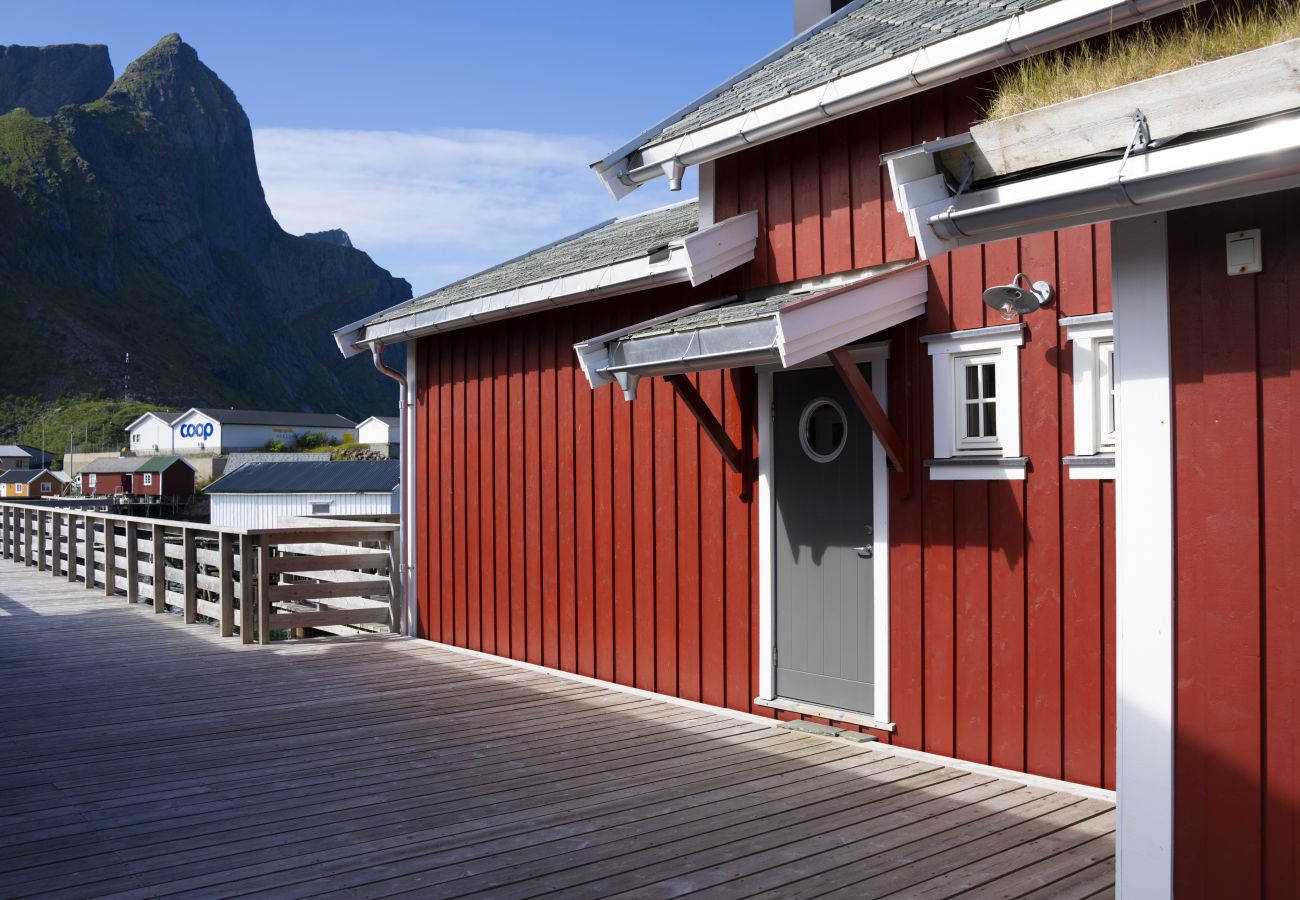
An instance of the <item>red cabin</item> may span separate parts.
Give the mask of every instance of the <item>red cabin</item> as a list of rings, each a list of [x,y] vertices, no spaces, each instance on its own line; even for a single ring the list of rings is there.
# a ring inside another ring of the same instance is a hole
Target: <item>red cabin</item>
[[[1001,157],[973,126],[997,67],[1183,7],[1171,2],[927,3],[922,21],[899,21],[885,0],[825,4],[821,21],[789,44],[592,166],[616,196],[698,165],[701,199],[604,224],[335,332],[346,355],[401,341],[407,348],[403,450],[411,631],[431,641],[757,715],[807,719],[936,755],[1118,792],[1119,890],[1132,897],[1293,896],[1300,892],[1299,728],[1300,646],[1300,495],[1289,424],[1300,406],[1295,267],[1300,228],[1286,212],[1300,185],[1300,125],[1259,100],[1213,104],[1218,120],[1173,113],[1121,117],[1116,146],[1061,136],[1100,113],[1045,110],[1034,139],[1005,142]],[[1180,97],[1235,84],[1230,68]]]
[[[153,496],[179,498],[192,496],[195,492],[196,471],[192,465],[179,456],[158,456],[147,459],[136,468],[131,476],[131,493],[140,496]]]
[[[88,496],[109,496],[132,493],[132,474],[142,462],[137,458],[127,458],[105,457],[92,460],[79,473],[82,494]]]

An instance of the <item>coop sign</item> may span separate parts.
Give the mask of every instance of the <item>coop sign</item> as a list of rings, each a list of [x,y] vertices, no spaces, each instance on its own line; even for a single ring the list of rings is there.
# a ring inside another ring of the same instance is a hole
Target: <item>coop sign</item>
[[[185,423],[180,426],[179,432],[181,437],[190,438],[198,438],[207,439],[211,437],[214,432],[214,427],[212,423]]]

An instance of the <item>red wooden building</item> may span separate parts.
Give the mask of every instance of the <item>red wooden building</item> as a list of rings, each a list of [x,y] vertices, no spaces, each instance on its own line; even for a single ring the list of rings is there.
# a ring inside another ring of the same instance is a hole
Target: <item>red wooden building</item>
[[[195,492],[196,469],[181,457],[173,456],[158,456],[148,458],[138,464],[131,476],[131,493],[140,496],[151,496],[179,498],[192,496]]]
[[[109,496],[131,493],[132,474],[140,464],[140,459],[125,457],[105,457],[92,460],[78,473],[82,494],[88,496]]]
[[[410,630],[433,641],[757,715],[808,718],[930,753],[1119,792],[1119,889],[1130,896],[1294,896],[1300,888],[1300,760],[1295,749],[1300,613],[1295,518],[1300,499],[1289,424],[1300,401],[1289,273],[1300,246],[1284,193],[1236,198],[1300,186],[1300,140],[1291,121],[1248,139],[1204,127],[1214,146],[1152,143],[1130,117],[1114,159],[1067,151],[1046,170],[1020,160],[989,170],[967,135],[994,68],[1183,6],[1162,0],[915,4],[862,0],[831,10],[810,30],[593,166],[616,196],[698,165],[701,200],[605,224],[335,332],[346,355],[406,343],[404,439]]]

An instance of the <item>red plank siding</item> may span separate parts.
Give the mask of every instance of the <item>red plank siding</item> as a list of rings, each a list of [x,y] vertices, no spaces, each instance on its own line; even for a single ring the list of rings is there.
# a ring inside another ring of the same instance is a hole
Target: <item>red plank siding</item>
[[[1300,893],[1300,761],[1296,698],[1300,690],[1300,512],[1300,457],[1295,424],[1300,405],[1300,231],[1291,215],[1300,193],[1290,192],[1179,212],[1169,216],[1172,363],[1174,385],[1176,577],[1175,886],[1180,898],[1294,896]],[[1223,234],[1255,226],[1263,229],[1265,269],[1260,275],[1229,277],[1223,264]]]

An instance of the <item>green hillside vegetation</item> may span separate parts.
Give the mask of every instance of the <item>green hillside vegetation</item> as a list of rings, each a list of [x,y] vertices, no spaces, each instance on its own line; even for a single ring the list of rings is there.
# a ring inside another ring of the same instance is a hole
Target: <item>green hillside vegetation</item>
[[[89,446],[93,449],[121,449],[128,445],[124,427],[147,411],[163,409],[157,405],[134,401],[121,401],[82,397],[69,397],[50,403],[24,398],[0,398],[0,443],[19,443],[44,449],[56,455],[61,463],[63,454],[71,447]]]

